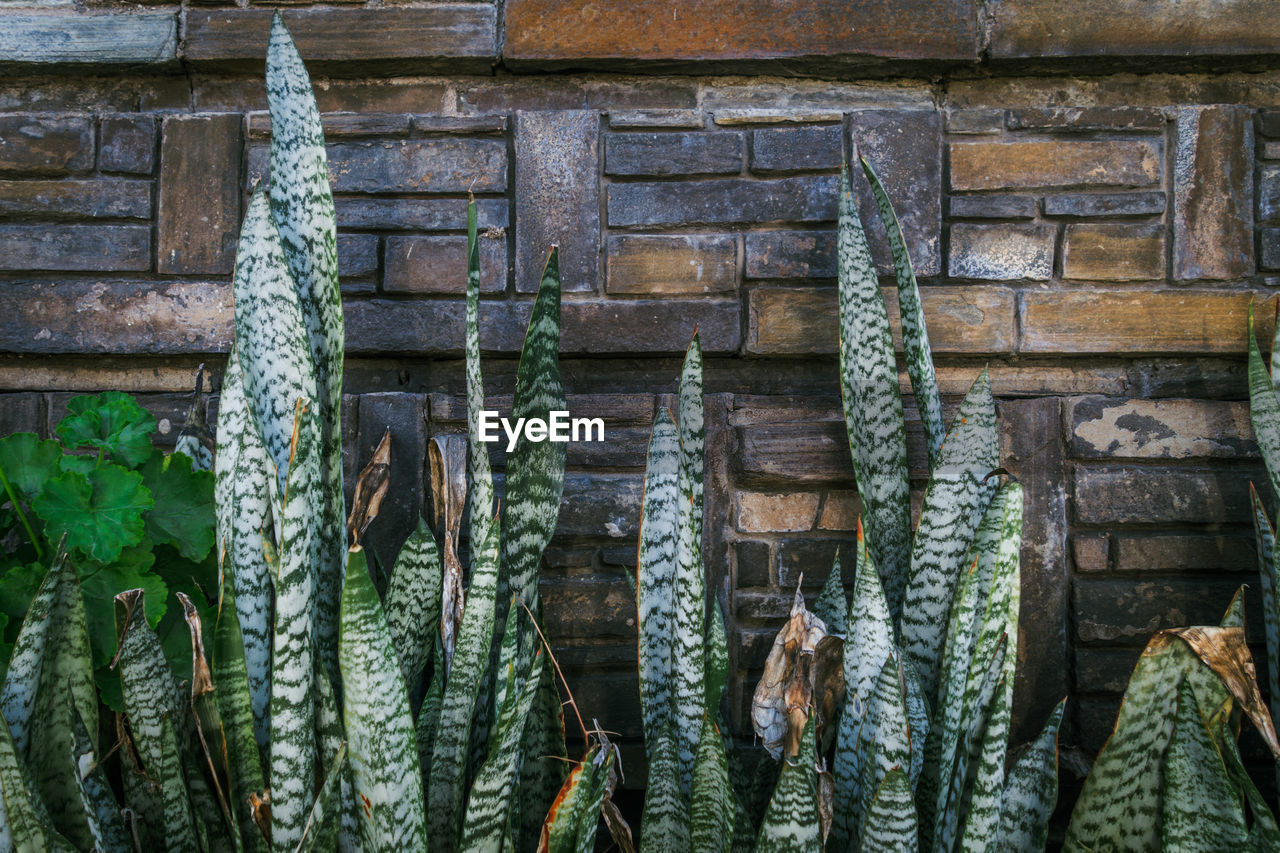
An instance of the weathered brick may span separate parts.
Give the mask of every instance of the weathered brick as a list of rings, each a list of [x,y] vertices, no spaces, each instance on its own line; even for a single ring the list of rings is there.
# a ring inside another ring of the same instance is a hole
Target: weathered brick
[[[771,494],[755,492],[742,492],[737,495],[737,530],[749,533],[798,532],[810,530],[813,526],[819,503],[819,494],[811,492],[804,492],[784,494]]]
[[[421,7],[337,8],[292,9],[282,12],[303,57],[317,57],[308,66],[319,69],[337,63],[361,63],[367,69],[372,62],[395,63],[396,69],[439,69],[454,73],[487,72],[497,55],[497,27],[495,7],[487,3],[456,3]],[[189,9],[184,28],[184,59],[194,62],[260,61],[266,50],[271,9]]]
[[[175,12],[78,15],[16,14],[10,11],[5,13],[5,25],[0,34],[0,56],[5,56],[5,63],[21,63],[50,68],[56,66],[80,67],[104,65],[171,65],[177,60],[178,24]]]
[[[1010,110],[1008,114],[1008,128],[1015,130],[1077,130],[1081,131],[1110,130],[1161,131],[1164,127],[1165,119],[1161,110],[1141,107],[1048,107],[1044,108],[1023,108]]]
[[[1084,223],[1067,225],[1063,247],[1063,278],[1074,280],[1118,281],[1163,279],[1165,274],[1165,230],[1162,224],[1134,225],[1118,223]]]
[[[421,231],[466,230],[467,203],[465,199],[340,197],[335,199],[338,228]],[[508,202],[504,199],[481,199],[476,200],[478,229],[505,228],[508,224]]]
[[[951,277],[991,280],[1048,280],[1053,272],[1055,229],[1052,225],[994,225],[956,224],[951,227],[951,240],[948,269]]]
[[[639,738],[643,732],[640,714],[640,703],[637,671],[621,672],[593,672],[568,675],[568,686],[584,720],[609,719],[610,731],[616,732],[623,738]],[[570,722],[567,736],[570,743],[581,736],[574,733],[576,723]]]
[[[411,127],[414,134],[499,135],[505,133],[509,125],[507,117],[502,115],[476,116],[459,116],[430,114],[411,116]]]
[[[565,479],[565,486],[556,530],[559,536],[590,536],[634,541],[639,531],[640,504],[643,481],[642,474],[568,473]]]
[[[1039,187],[1097,186],[1149,186],[1157,183],[1161,178],[1162,146],[1157,140],[1085,141],[1062,140],[1001,142],[959,142],[950,144],[950,186],[956,190],[1017,189]]]
[[[0,270],[91,271],[145,271],[151,268],[150,228],[142,225],[0,225]]]
[[[1076,580],[1071,589],[1078,639],[1087,642],[1142,639],[1160,629],[1218,623],[1238,586],[1234,581],[1156,581],[1106,580],[1089,578]]]
[[[734,549],[736,557],[736,587],[747,587],[768,586],[773,584],[773,566],[769,543],[763,542],[742,541],[735,544]]]
[[[1254,129],[1249,110],[1242,107],[1201,107],[1180,109],[1177,116],[1176,165],[1173,176],[1173,275],[1178,280],[1236,278],[1253,273],[1253,169]]]
[[[98,180],[52,180],[0,181],[0,215],[47,219],[117,218],[149,219],[151,214],[151,183],[143,180]]]
[[[828,126],[796,127],[756,130],[752,132],[751,169],[758,172],[816,170],[831,170],[840,168],[843,156],[843,127],[832,125]]]
[[[1268,141],[1264,143],[1261,154],[1262,159],[1269,160],[1275,160],[1280,159],[1280,142],[1274,141]]]
[[[1272,109],[1263,109],[1258,114],[1258,130],[1263,136],[1272,137],[1280,137],[1280,110]]]
[[[605,136],[605,174],[627,176],[658,176],[712,174],[737,174],[742,170],[745,156],[745,144],[741,133],[721,132],[653,133],[616,133]]]
[[[836,351],[838,342],[834,289],[800,289],[758,288],[751,291],[748,299],[749,321],[747,349],[751,352],[776,354],[829,353]],[[1012,291],[997,287],[923,287],[921,291],[934,352],[983,353],[1010,351],[1014,339],[1014,303]],[[900,346],[896,289],[885,288],[885,301],[894,330],[896,346]]]
[[[335,143],[327,146],[330,179],[335,193],[425,193],[506,192],[507,154],[503,140],[480,138],[436,138],[370,142]]]
[[[838,541],[809,539],[788,539],[781,542],[779,549],[779,585],[792,592],[799,583],[808,592],[815,593],[821,589],[832,569],[837,552],[842,543]],[[850,549],[846,544],[843,562],[852,571],[855,561],[850,554]]]
[[[1249,517],[1248,476],[1221,477],[1218,472],[1201,468],[1142,468],[1108,467],[1076,467],[1073,478],[1075,512],[1078,522],[1090,524],[1157,523],[1222,523]]]
[[[1141,653],[1141,649],[1136,647],[1125,649],[1077,649],[1074,654],[1076,682],[1085,690],[1092,694],[1109,694],[1119,696],[1125,692],[1129,679]]]
[[[572,639],[589,637],[593,639],[613,637],[634,640],[636,633],[636,601],[627,584],[619,575],[596,575],[592,574],[545,580],[538,586],[551,636]]]
[[[738,429],[740,451],[735,461],[739,472],[752,479],[765,478],[794,484],[807,483],[850,483],[854,477],[844,424],[832,421],[744,427]]]
[[[740,630],[735,632],[735,636],[738,655],[737,661],[739,668],[747,670],[758,670],[763,668],[776,636],[776,631],[766,629],[758,630]]]
[[[737,257],[736,238],[725,235],[615,235],[608,238],[606,288],[609,294],[694,294],[733,291],[737,282]]]
[[[86,171],[92,167],[94,160],[93,131],[89,120],[78,117],[56,117],[17,114],[0,116],[0,138],[5,142],[0,148],[0,171],[48,174],[72,173]]]
[[[1110,541],[1106,533],[1085,533],[1072,536],[1071,541],[1072,554],[1075,568],[1077,572],[1102,572],[1108,570],[1110,563]]]
[[[1000,133],[1004,129],[1005,121],[1005,111],[1001,109],[971,108],[951,111],[947,117],[947,132],[954,134],[962,134],[983,135]]]
[[[1108,194],[1084,194],[1076,193],[1048,196],[1044,198],[1045,216],[1083,217],[1149,216],[1163,214],[1166,204],[1164,192],[1146,192],[1142,193]]]
[[[376,522],[371,524],[365,536],[365,545],[374,551],[388,569],[392,566],[402,543],[415,528],[424,508],[422,465],[427,453],[425,398],[421,394],[397,393],[366,393],[359,396],[358,429],[356,441],[356,465],[360,470],[368,463],[385,433],[390,431],[392,459],[389,488],[380,508]]]
[[[738,591],[734,593],[736,622],[754,627],[763,624],[774,628],[775,632],[778,625],[788,616],[793,600],[793,592]]]
[[[341,278],[365,277],[376,274],[378,267],[378,236],[371,234],[353,234],[339,233],[337,237],[338,271]]]
[[[683,1],[666,4],[658,15],[651,7],[623,2],[611,2],[586,8],[566,0],[516,0],[507,5],[503,61],[513,67],[571,64],[649,61],[724,62],[790,57],[789,69],[805,58],[823,68],[838,57],[969,60],[978,58],[975,5],[967,1],[941,5],[905,0],[888,3],[835,3],[830,0],[800,0],[789,5],[784,15],[764,15],[744,0]],[[910,37],[902,37],[901,21],[909,21]],[[856,28],[839,22],[858,21]]]
[[[954,196],[949,199],[949,215],[953,218],[1005,219],[1031,219],[1035,217],[1037,208],[1036,198],[1029,196]]]
[[[457,79],[454,83],[458,111],[468,114],[509,114],[517,111],[606,110],[659,108],[695,108],[698,103],[698,85],[689,79],[619,77],[606,79],[573,75],[506,75],[501,77],[478,77]]]
[[[562,289],[571,293],[597,289],[601,248],[600,235],[599,114],[593,110],[518,112],[516,118],[515,149],[516,153],[515,186],[516,207],[515,282],[517,292],[536,292],[551,246],[558,245]]]
[[[609,123],[611,128],[642,128],[663,127],[689,129],[703,128],[704,120],[703,113],[695,109],[640,109],[632,110],[618,109],[609,112]]]
[[[750,232],[745,235],[746,278],[836,278],[836,236],[834,231],[772,231]]]
[[[1258,202],[1258,219],[1263,222],[1273,222],[1280,221],[1280,166],[1265,165],[1259,171]]]
[[[1085,291],[1026,291],[1020,294],[1021,332],[1019,350],[1028,353],[1237,353],[1245,352],[1247,319],[1250,303],[1256,297],[1252,293],[1203,290],[1156,291],[1104,290],[1093,288]],[[1272,333],[1270,298],[1256,307],[1259,339]]]
[[[433,236],[390,236],[386,238],[383,290],[392,293],[436,293],[465,294],[467,262],[467,238],[461,235]],[[500,293],[506,290],[507,276],[506,239],[485,238],[479,240],[481,267],[480,292]]]
[[[31,432],[40,435],[46,435],[46,426],[43,422],[41,394],[35,393],[10,393],[0,395],[0,436],[7,436],[17,432]]]
[[[838,531],[856,531],[857,523],[864,510],[858,492],[850,490],[832,490],[825,493],[818,524],[818,529]]]
[[[109,116],[102,118],[100,124],[100,145],[98,153],[98,166],[102,171],[135,174],[150,174],[154,166],[156,122],[153,116],[140,114]]]
[[[607,198],[608,224],[613,227],[656,225],[759,223],[778,221],[803,222],[835,221],[838,184],[836,177],[819,176],[761,180],[727,179],[694,182],[613,184],[608,187]]]
[[[819,107],[779,108],[762,106],[740,109],[715,108],[712,117],[717,126],[726,127],[743,127],[761,125],[798,125],[814,123],[824,123],[840,121],[844,115],[843,110]],[[707,106],[712,107],[715,100],[704,88],[704,93],[708,95]],[[761,86],[762,91],[767,92],[769,87]]]
[[[341,113],[321,113],[322,130],[327,141],[339,137],[384,136],[405,136],[409,133],[411,117],[403,113],[372,112],[363,114]],[[271,127],[270,113],[260,111],[251,113],[248,120],[248,134],[251,139],[271,139]]]
[[[1260,267],[1265,270],[1275,270],[1280,269],[1280,228],[1264,228],[1259,231],[1260,255]]]
[[[1179,459],[1202,457],[1239,457],[1256,455],[1257,449],[1254,443],[1248,403],[1188,400],[1119,400],[1102,397],[1085,397],[1066,400],[1066,414],[1071,452],[1077,457],[1144,458]]]
[[[1251,536],[1156,534],[1117,534],[1113,536],[1115,544],[1115,569],[1122,571],[1165,572],[1251,572],[1257,569],[1256,547]]]
[[[161,130],[160,163],[157,211],[157,271],[163,274],[228,274],[232,271],[240,220],[240,194],[238,184],[242,144],[242,122],[238,114],[178,115],[165,117]]]

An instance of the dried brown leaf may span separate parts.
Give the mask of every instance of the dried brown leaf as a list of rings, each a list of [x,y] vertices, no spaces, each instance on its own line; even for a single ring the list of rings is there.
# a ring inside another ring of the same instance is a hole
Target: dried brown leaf
[[[446,675],[451,665],[457,630],[461,623],[465,602],[463,571],[457,552],[461,520],[466,501],[467,439],[466,435],[439,435],[434,437],[428,447],[432,494],[436,525],[442,534],[443,588],[442,592],[441,635]]]
[[[389,488],[390,472],[390,432],[389,427],[384,433],[370,460],[360,473],[356,484],[351,512],[347,522],[348,542],[350,546],[358,545],[368,526],[377,515]]]

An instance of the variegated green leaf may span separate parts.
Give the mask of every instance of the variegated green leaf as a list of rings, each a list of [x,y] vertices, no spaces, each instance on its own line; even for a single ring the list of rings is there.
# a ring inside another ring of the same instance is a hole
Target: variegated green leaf
[[[131,844],[119,806],[101,763],[101,757],[69,691],[64,695],[72,728],[69,742],[74,779],[78,788],[80,803],[91,834],[94,849],[104,851],[127,850]],[[0,806],[0,824],[4,809]]]
[[[67,561],[64,551],[56,561],[54,568],[47,572],[30,603],[13,650],[3,689],[0,693],[0,714],[6,720],[19,757],[25,756],[29,745],[31,728],[51,624],[51,617],[57,607],[59,596],[58,580],[62,572],[60,567]]]
[[[1005,782],[999,826],[989,850],[993,853],[1021,853],[1025,851],[1043,851],[1046,845],[1049,820],[1056,805],[1058,793],[1058,733],[1066,702],[1065,698],[1054,709],[1038,737],[1017,760]]]
[[[760,853],[818,853],[823,849],[819,813],[817,772],[815,768],[816,750],[813,718],[811,714],[801,735],[799,755],[783,758],[781,773],[768,808],[762,821],[755,848]]]
[[[319,771],[327,781],[336,771],[337,791],[333,809],[326,809],[322,835],[336,832],[340,850],[346,853],[360,850],[362,827],[362,810],[356,794],[351,762],[349,762],[345,730],[332,683],[317,671],[313,681],[315,697],[317,756],[320,764]],[[311,816],[315,815],[315,806],[313,802]],[[335,827],[328,824],[330,820],[336,821]],[[341,755],[340,767],[336,765]]]
[[[692,850],[709,853],[728,853],[732,845],[735,813],[735,806],[723,739],[709,716],[705,717],[698,748],[698,754],[693,771],[690,807],[690,837]]]
[[[1270,807],[1244,768],[1230,720],[1223,720],[1218,723],[1215,739],[1225,763],[1228,776],[1236,790],[1243,793],[1243,798],[1248,805],[1251,828],[1250,836],[1254,849],[1260,851],[1280,850],[1280,825]]]
[[[650,755],[648,779],[641,822],[639,853],[663,853],[690,849],[690,822],[688,805],[681,791],[677,750],[670,724],[666,723],[647,740]]]
[[[173,451],[184,454],[191,459],[191,469],[198,471],[212,471],[214,460],[214,442],[206,422],[206,404],[204,396],[204,364],[198,366],[194,390]]]
[[[198,839],[207,838],[207,834],[197,829],[197,815],[192,812],[191,798],[187,786],[188,781],[182,765],[182,758],[173,720],[166,716],[160,718],[160,744],[162,761],[159,768],[157,780],[159,784],[164,813],[165,842],[167,850],[180,851],[194,851],[200,849]],[[210,813],[210,819],[217,819]]]
[[[965,701],[956,758],[950,766],[943,765],[942,786],[937,795],[931,840],[934,849],[951,850],[957,845],[967,811],[966,800],[979,766],[979,759],[988,722],[992,715],[997,696],[1003,694],[1005,687],[1004,675],[1006,658],[1003,638],[994,655],[983,669],[978,691]]]
[[[468,206],[468,270],[466,306],[465,352],[468,424],[467,480],[470,485],[470,534],[472,542],[484,542],[487,538],[489,525],[494,515],[494,488],[487,443],[480,441],[479,424],[485,401],[480,356],[479,331],[479,306],[480,266],[477,233],[477,216],[474,198],[470,198]]]
[[[409,536],[396,559],[387,592],[387,621],[406,685],[413,685],[418,682],[431,656],[435,636],[439,631],[443,572],[440,553],[432,532],[420,517],[416,529]]]
[[[849,606],[844,590],[838,549],[833,564],[821,592],[814,605],[812,612],[827,625],[828,634],[845,635],[848,630],[848,622],[847,618]]]
[[[357,545],[348,555],[346,580],[342,596],[339,659],[345,698],[343,713],[355,793],[362,808],[361,836],[366,850],[426,849],[426,824],[415,731],[403,679],[382,608],[372,584],[362,550]]]
[[[1280,399],[1260,353],[1250,315],[1248,368],[1251,419],[1257,443],[1264,459],[1274,493],[1280,495]]]
[[[915,853],[918,849],[918,826],[916,810],[909,778],[902,768],[896,766],[887,773],[876,791],[863,824],[858,850],[888,853]]]
[[[1267,670],[1270,709],[1273,719],[1280,719],[1280,566],[1276,563],[1280,554],[1276,550],[1274,529],[1252,483],[1250,491],[1259,569],[1268,665]],[[1280,784],[1280,768],[1277,768],[1276,779]]]
[[[520,768],[520,781],[518,786],[520,830],[519,850],[530,851],[536,849],[543,823],[565,779],[567,769],[563,709],[551,665],[543,665],[536,694],[526,725],[523,743],[524,756]]]
[[[865,522],[872,555],[880,571],[891,613],[900,613],[911,562],[911,524],[904,419],[897,368],[888,317],[876,271],[858,215],[847,168],[842,171],[838,213],[838,287],[841,390],[855,476],[866,512]]]
[[[861,833],[877,791],[883,779],[895,767],[910,768],[913,743],[907,717],[904,676],[900,657],[896,653],[885,661],[877,680],[859,731],[859,751],[861,755],[859,798],[856,802],[858,826]]]
[[[677,431],[668,410],[661,408],[655,419],[649,447],[642,505],[637,577],[639,626],[638,656],[640,693],[647,749],[652,761],[653,743],[659,730],[672,724],[672,638],[675,632],[675,565],[679,512],[678,503],[679,443]]]
[[[615,759],[614,749],[595,745],[570,772],[547,814],[542,834],[543,844],[538,848],[548,853],[590,853],[595,847],[595,841],[604,794]]]
[[[48,813],[22,767],[9,727],[4,719],[0,717],[0,851],[17,851],[35,853],[73,853],[77,849],[52,827]]]
[[[919,682],[919,678],[911,664],[903,659],[904,699],[912,746],[911,755],[911,764],[907,771],[914,791],[922,774],[925,761],[925,746],[928,742],[932,713]]]
[[[931,704],[935,704],[947,622],[957,581],[962,572],[979,523],[996,488],[984,480],[999,464],[999,438],[988,372],[984,369],[966,396],[943,445],[928,486],[912,549],[911,572],[901,619],[902,644],[907,657],[918,672],[924,692]]]
[[[714,600],[710,603],[711,620],[707,628],[706,645],[707,654],[706,663],[706,713],[713,718],[717,716],[730,672],[730,664],[727,631],[722,611],[718,601]]]
[[[415,724],[422,775],[425,791],[430,779],[430,769],[434,748],[435,738],[443,699],[444,689],[443,666],[438,663],[434,667],[433,674],[417,713]]]
[[[312,806],[297,853],[307,853],[331,851],[338,848],[340,820],[338,799],[341,778],[346,767],[347,748],[344,742],[329,764],[329,770]]]

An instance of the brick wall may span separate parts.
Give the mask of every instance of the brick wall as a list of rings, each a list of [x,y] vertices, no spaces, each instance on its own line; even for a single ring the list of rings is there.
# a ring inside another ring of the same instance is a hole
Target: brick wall
[[[635,614],[620,567],[633,565],[645,445],[655,406],[670,404],[681,353],[696,326],[706,349],[709,427],[708,573],[731,618],[732,703],[739,720],[793,584],[817,591],[838,547],[848,552],[859,504],[841,424],[837,385],[833,248],[837,173],[847,137],[875,164],[898,208],[920,278],[945,401],[953,407],[983,364],[991,366],[1009,468],[1028,488],[1018,720],[1025,737],[1064,692],[1073,696],[1064,742],[1092,752],[1102,743],[1132,661],[1155,628],[1217,619],[1236,585],[1253,577],[1247,482],[1263,480],[1248,422],[1242,347],[1249,304],[1270,336],[1280,252],[1280,20],[1259,0],[1058,4],[1037,0],[940,3],[786,0],[767,17],[745,0],[573,3],[562,0],[397,4],[146,3],[136,8],[35,0],[0,12],[0,430],[49,430],[72,393],[116,387],[140,394],[171,441],[196,363],[221,367],[229,343],[235,234],[249,188],[266,178],[268,127],[261,73],[270,5],[281,6],[313,71],[328,138],[348,334],[346,425],[350,475],[390,426],[397,469],[373,550],[390,556],[424,501],[422,467],[429,435],[463,429],[461,356],[466,192],[477,194],[483,238],[482,344],[493,405],[506,409],[532,293],[549,243],[560,243],[565,289],[562,371],[574,415],[606,417],[608,444],[571,446],[564,506],[543,583],[549,624],[584,711],[633,742],[640,732],[633,670]],[[913,481],[923,486],[923,442],[912,432]],[[883,274],[891,274],[882,232],[870,234]]]

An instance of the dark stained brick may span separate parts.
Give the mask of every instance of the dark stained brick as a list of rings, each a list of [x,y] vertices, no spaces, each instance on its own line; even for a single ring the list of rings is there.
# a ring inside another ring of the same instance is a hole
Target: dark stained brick
[[[565,478],[565,486],[556,530],[558,535],[564,537],[593,537],[634,542],[639,530],[640,504],[643,481],[643,474],[589,473],[568,473]]]
[[[139,225],[0,225],[0,270],[90,271],[145,271],[151,268],[151,232],[149,226]]]
[[[806,127],[763,129],[752,131],[752,170],[764,172],[773,171],[829,170],[839,168],[842,160],[842,141],[843,129],[839,126]]]
[[[393,293],[434,293],[465,294],[467,269],[467,237],[460,235],[432,236],[390,236],[386,238],[386,268],[382,290]],[[499,293],[505,290],[507,281],[506,240],[482,237],[479,241],[481,264],[481,293]]]
[[[1261,252],[1260,259],[1260,267],[1265,270],[1280,270],[1280,228],[1262,228],[1259,235]]]
[[[948,114],[946,123],[947,131],[952,134],[983,135],[1000,133],[1004,129],[1005,123],[1005,111],[1001,109],[983,108],[972,108],[952,111]]]
[[[1035,217],[1037,204],[1035,197],[1023,196],[982,195],[984,196],[952,196],[949,200],[948,207],[949,217],[956,218],[997,219],[1031,219]]]
[[[59,174],[86,171],[92,168],[94,160],[93,132],[89,119],[77,117],[56,117],[15,114],[0,116],[0,138],[5,142],[0,148],[0,172],[21,172],[45,174]]]
[[[745,154],[744,136],[735,132],[691,132],[687,133],[616,133],[605,136],[605,172],[610,175],[631,176],[656,176],[714,174],[737,174],[742,170]]]
[[[1263,222],[1275,222],[1280,221],[1280,165],[1264,165],[1259,172],[1258,201],[1258,219]]]
[[[1253,208],[1253,169],[1254,129],[1250,111],[1243,107],[1213,107],[1182,108],[1177,118],[1176,166],[1173,172],[1173,278],[1180,280],[1237,278],[1254,272]]]
[[[242,145],[242,122],[239,114],[179,115],[166,117],[161,127],[160,170],[157,221],[157,266],[161,274],[203,274],[224,275],[232,272],[240,221],[240,195],[238,182]]]
[[[569,639],[604,638],[635,639],[637,618],[635,598],[625,580],[620,575],[579,575],[544,580],[539,588],[546,615],[546,623],[551,627],[551,636]]]
[[[1252,536],[1238,536],[1162,534],[1116,534],[1114,538],[1115,568],[1120,571],[1159,572],[1235,572],[1244,573],[1256,570],[1257,564],[1256,550]]]
[[[806,590],[818,590],[822,588],[832,568],[837,549],[843,550],[846,556],[844,561],[852,565],[850,543],[830,540],[808,539],[785,539],[779,547],[779,586],[793,591],[803,575],[803,585]]]
[[[1077,637],[1084,642],[1140,640],[1161,629],[1218,623],[1240,584],[1232,580],[1210,581],[1139,581],[1090,579],[1076,579],[1072,589],[1073,609],[1076,615]],[[1246,611],[1260,614],[1260,609],[1253,600],[1257,594],[1250,589],[1246,594]],[[1247,624],[1261,623],[1260,619],[1247,618]]]
[[[1049,108],[1025,108],[1010,110],[1008,114],[1008,128],[1015,130],[1125,130],[1158,131],[1163,129],[1165,122],[1164,114],[1158,109],[1135,107],[1053,107]]]
[[[1074,508],[1077,521],[1090,524],[1157,523],[1177,524],[1182,523],[1204,524],[1225,522],[1249,516],[1248,475],[1241,471],[1239,476],[1225,477],[1207,468],[1141,468],[1108,466],[1076,468],[1073,478]]]
[[[41,414],[42,408],[41,394],[35,393],[10,393],[0,395],[0,436],[7,436],[17,432],[31,432],[42,435],[46,434]]]
[[[1082,218],[1095,217],[1148,216],[1163,214],[1166,206],[1165,194],[1161,192],[1118,194],[1089,194],[1077,193],[1048,196],[1044,198],[1044,211],[1046,216],[1078,217]]]
[[[98,166],[102,171],[135,174],[150,174],[154,168],[156,121],[152,115],[128,115],[106,116],[100,122],[100,147],[98,153]]]
[[[426,193],[505,192],[507,185],[507,161],[505,144],[502,140],[478,138],[459,139],[439,138],[356,143],[336,143],[327,146],[331,182],[335,193]]]
[[[378,266],[378,236],[370,234],[337,234],[337,248],[340,277],[364,277],[376,274]]]
[[[507,114],[522,110],[530,111],[643,109],[648,108],[694,108],[698,101],[698,85],[690,80],[675,80],[659,78],[632,78],[606,79],[559,75],[507,75],[500,77],[474,77],[455,80],[458,111],[470,114]]]
[[[83,69],[88,66],[163,66],[175,63],[178,39],[178,20],[174,11],[151,13],[113,13],[86,15],[15,14],[21,9],[12,9],[5,13],[5,26],[0,32],[0,54],[6,63],[20,63],[47,69],[61,66],[60,70]]]
[[[48,180],[0,181],[0,215],[36,219],[122,218],[149,219],[151,214],[151,182],[142,180],[99,180]]]
[[[834,278],[836,274],[836,234],[832,231],[768,231],[764,232],[751,232],[746,235],[746,277],[751,278]]]
[[[340,197],[335,199],[338,228],[423,231],[466,230],[467,203],[465,199]],[[476,200],[478,228],[483,229],[508,226],[508,202],[504,199],[482,199]]]
[[[736,558],[736,586],[743,587],[768,586],[774,584],[770,547],[767,542],[743,541],[733,545]]]
[[[754,223],[779,221],[802,222],[834,221],[836,214],[837,178],[824,176],[787,178],[763,181],[728,179],[699,182],[613,184],[608,189],[608,218],[610,226]]]

